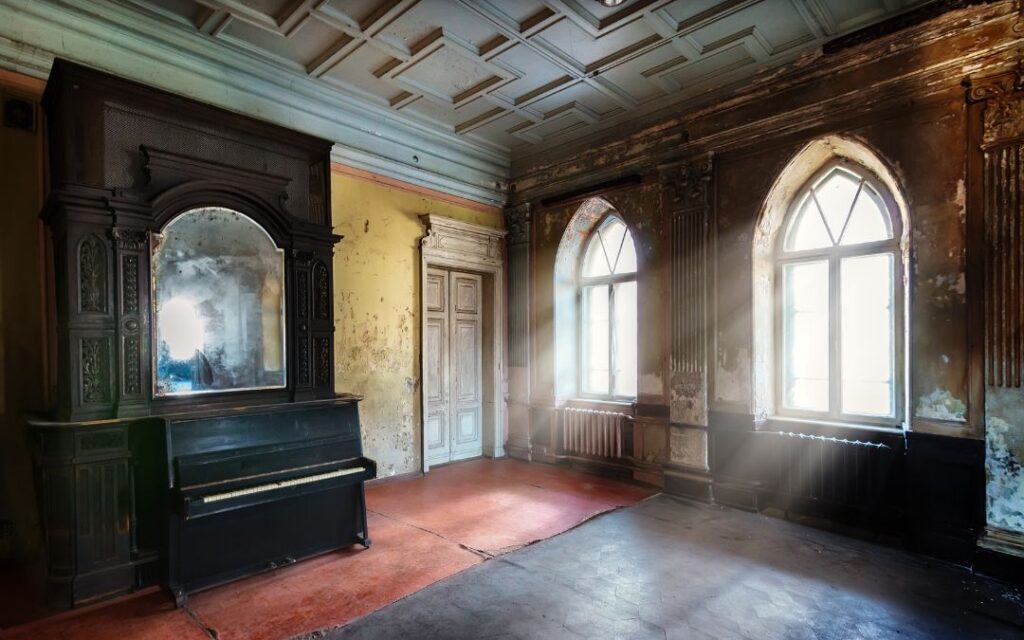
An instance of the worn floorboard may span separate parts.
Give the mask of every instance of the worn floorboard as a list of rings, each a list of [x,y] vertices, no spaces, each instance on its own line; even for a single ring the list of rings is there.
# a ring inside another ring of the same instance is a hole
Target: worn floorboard
[[[756,514],[681,502],[660,495],[635,507],[606,514],[564,534],[476,566],[345,626],[305,637],[341,639],[418,638],[458,639],[471,638],[680,638],[819,639],[1024,638],[1024,601],[1020,590],[931,559]]]

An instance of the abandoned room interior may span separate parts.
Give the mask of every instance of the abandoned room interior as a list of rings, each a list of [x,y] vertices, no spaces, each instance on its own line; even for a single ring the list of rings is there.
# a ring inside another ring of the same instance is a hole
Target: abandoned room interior
[[[0,637],[13,639],[560,638],[1024,638],[1024,3],[1020,0],[0,0]]]

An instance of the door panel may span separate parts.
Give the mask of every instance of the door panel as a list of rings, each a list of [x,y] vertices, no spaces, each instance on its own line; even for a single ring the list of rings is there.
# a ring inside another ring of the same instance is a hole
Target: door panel
[[[454,365],[456,385],[456,399],[461,404],[476,402],[479,398],[479,372],[477,372],[479,347],[479,321],[456,320],[454,341],[455,349],[455,360]]]
[[[425,294],[427,313],[425,320],[424,371],[427,378],[424,385],[426,397],[426,415],[424,421],[424,438],[428,465],[444,463],[451,459],[451,435],[449,430],[451,409],[449,402],[450,373],[448,303],[449,275],[446,271],[428,270]]]
[[[426,307],[424,357],[424,390],[427,407],[424,423],[424,436],[428,466],[482,455],[482,316],[481,311],[482,279],[477,275],[433,269],[428,269],[424,294]]]
[[[481,306],[482,280],[480,276],[455,272],[451,272],[452,303],[449,308],[453,311],[450,323],[452,327],[451,377],[452,421],[455,431],[452,444],[452,461],[482,455],[482,382],[481,378],[482,348],[481,342],[482,328]]]

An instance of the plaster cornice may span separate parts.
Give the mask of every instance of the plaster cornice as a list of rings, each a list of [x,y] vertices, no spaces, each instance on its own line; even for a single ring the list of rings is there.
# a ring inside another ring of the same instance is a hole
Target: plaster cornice
[[[507,153],[429,128],[410,119],[399,118],[385,108],[359,98],[341,96],[315,80],[295,74],[291,70],[227,44],[181,29],[179,25],[155,14],[145,14],[114,1],[56,0],[0,0],[0,67],[45,80],[54,57],[65,58],[182,95],[335,141],[332,160],[352,167],[490,205],[504,204],[509,162]]]

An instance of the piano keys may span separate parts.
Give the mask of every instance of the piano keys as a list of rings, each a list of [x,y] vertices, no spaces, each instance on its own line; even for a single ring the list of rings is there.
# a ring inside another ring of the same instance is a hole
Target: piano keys
[[[168,535],[168,584],[179,605],[194,591],[292,563],[297,560],[356,544],[369,547],[371,543],[367,530],[364,482],[376,476],[376,462],[363,456],[358,417],[358,396],[345,396],[334,399],[241,409],[234,412],[221,409],[208,415],[185,414],[163,418],[167,445],[167,480],[172,510]]]

